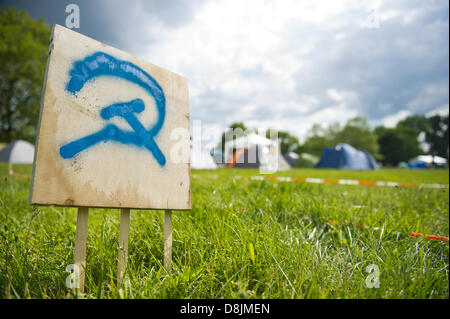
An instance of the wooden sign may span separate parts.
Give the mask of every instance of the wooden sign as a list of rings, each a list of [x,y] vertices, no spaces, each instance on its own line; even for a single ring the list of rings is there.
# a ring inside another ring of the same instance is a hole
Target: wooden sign
[[[139,59],[131,55],[55,24],[53,31],[40,116],[30,196],[30,204],[48,205],[183,210],[190,209],[189,118],[188,84],[186,78]],[[186,152],[188,157],[179,154]]]
[[[128,248],[130,209],[164,209],[164,266],[167,271],[171,268],[172,244],[172,210],[186,210],[191,208],[190,193],[190,168],[189,101],[187,80],[183,77],[56,24],[53,29],[40,112],[29,200],[30,204],[45,205],[78,206],[78,212],[74,259],[77,281],[76,294],[83,294],[86,262],[86,247],[89,207],[104,207],[121,208],[117,283],[119,288],[126,269]]]

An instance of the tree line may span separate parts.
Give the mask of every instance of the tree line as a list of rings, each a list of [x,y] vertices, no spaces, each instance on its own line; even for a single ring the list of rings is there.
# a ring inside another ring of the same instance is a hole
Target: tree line
[[[0,14],[0,129],[0,142],[10,142],[18,139],[22,139],[34,142],[39,111],[40,100],[51,31],[50,27],[42,20],[31,19],[25,11],[20,11],[12,7],[3,8]]]
[[[402,162],[406,162],[417,155],[430,154],[448,158],[449,152],[449,116],[436,114],[431,116],[417,115],[410,116],[398,122],[396,126],[392,128],[381,126],[371,129],[366,119],[359,117],[352,118],[344,125],[333,123],[327,126],[323,126],[315,123],[308,132],[304,143],[300,143],[298,138],[287,131],[272,132],[272,136],[277,135],[279,141],[281,155],[291,152],[299,154],[306,153],[319,157],[327,147],[333,147],[340,143],[347,143],[358,149],[368,152],[376,159],[386,165],[395,166]],[[243,132],[252,132],[256,130],[247,127],[241,122],[231,124],[230,129],[240,128]],[[228,130],[222,134],[222,144],[225,139],[225,135],[232,130]],[[265,133],[268,139],[271,135],[270,129]]]

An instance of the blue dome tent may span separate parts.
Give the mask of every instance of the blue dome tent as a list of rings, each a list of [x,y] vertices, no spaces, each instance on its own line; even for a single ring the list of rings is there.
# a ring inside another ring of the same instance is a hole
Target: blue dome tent
[[[333,148],[327,148],[325,149],[321,158],[315,167],[318,168],[351,169],[357,170],[361,170],[378,169],[378,165],[373,157],[368,153],[364,151],[358,150],[350,145],[343,143],[337,145]]]

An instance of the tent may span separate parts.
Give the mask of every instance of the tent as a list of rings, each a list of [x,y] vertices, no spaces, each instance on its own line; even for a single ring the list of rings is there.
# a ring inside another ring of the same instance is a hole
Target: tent
[[[308,153],[301,153],[298,159],[295,164],[297,166],[295,167],[308,168],[313,168],[319,162],[319,158],[315,156]]]
[[[399,162],[397,166],[399,168],[408,168],[408,163],[407,163],[403,161],[401,162]]]
[[[191,168],[196,169],[217,169],[217,166],[212,157],[209,151],[199,146],[195,147],[191,147]]]
[[[257,146],[252,146],[251,148],[241,149],[236,150],[232,162],[228,163],[229,168],[230,167],[239,168],[259,168],[261,164],[259,157],[260,155],[260,148]]]
[[[274,150],[278,144],[274,141],[254,133],[252,133],[227,142],[226,142],[224,146],[224,157],[225,163],[227,163],[229,167],[233,167],[235,163],[246,164],[245,166],[249,168],[252,167],[260,167],[260,159],[269,149]],[[240,156],[244,155],[245,160]],[[245,165],[241,165],[238,167],[242,167]]]
[[[313,155],[306,153],[301,153],[299,156],[296,152],[290,152],[283,155],[284,160],[288,163],[291,168],[295,167],[312,168],[316,165],[319,160],[319,158]]]
[[[210,152],[211,156],[213,159],[213,160],[217,166],[218,167],[224,166],[223,159],[223,154],[221,150],[216,148],[212,148]]]
[[[285,160],[290,166],[290,167],[294,167],[296,163],[299,158],[299,155],[297,153],[293,152],[291,152],[284,154],[283,157]]]
[[[287,170],[291,168],[289,164],[281,154],[279,154],[277,150],[270,147],[253,146],[252,148],[246,149],[240,149],[235,152],[232,162],[228,163],[228,167],[241,168],[262,168],[272,172],[282,170]]]
[[[448,167],[448,160],[442,157],[429,155],[420,155],[418,156],[413,158],[409,160],[409,162],[408,166],[411,168],[420,168],[439,167]]]
[[[33,163],[34,153],[34,145],[26,141],[20,140],[7,144],[0,152],[0,162],[8,162],[14,164],[29,164]]]
[[[372,169],[376,169],[379,167],[374,158],[368,153],[364,151],[358,150],[350,145],[343,143],[337,145],[333,148],[327,148],[325,149],[321,158],[317,164],[315,168],[325,168],[346,169],[365,170]]]
[[[245,149],[250,149],[258,145],[260,148],[274,146],[278,145],[276,142],[259,135],[255,133],[250,133],[252,134],[245,135],[234,140],[229,141],[225,143],[224,148],[224,158],[227,164],[228,163],[232,162],[234,155],[234,150]]]
[[[268,171],[285,170],[290,168],[289,164],[288,164],[279,152],[278,142],[264,137],[254,133],[252,133],[225,143],[224,150],[225,161],[228,167],[243,168],[257,168],[264,169]]]

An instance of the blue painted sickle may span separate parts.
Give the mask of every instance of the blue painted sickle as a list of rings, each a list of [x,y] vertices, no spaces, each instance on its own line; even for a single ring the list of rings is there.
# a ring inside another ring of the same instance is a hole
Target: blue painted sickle
[[[107,120],[115,116],[123,117],[133,129],[135,132],[126,132],[121,130],[116,126],[112,124],[107,125],[102,130],[67,144],[60,148],[60,155],[64,158],[71,158],[80,152],[100,142],[115,141],[125,144],[132,144],[140,147],[144,146],[150,151],[161,166],[165,166],[166,160],[163,154],[156,144],[154,138],[161,128],[164,122],[165,116],[165,97],[162,89],[156,81],[144,71],[130,62],[119,60],[103,52],[98,52],[94,54],[76,62],[70,72],[70,80],[65,88],[74,95],[81,90],[88,81],[100,76],[116,76],[134,83],[142,87],[154,98],[158,112],[158,119],[154,126],[147,131],[136,117],[135,113],[141,113],[145,108],[145,103],[140,99],[136,99],[129,102],[113,104],[102,109],[100,114],[102,118]]]
[[[101,130],[93,134],[89,135],[60,147],[60,153],[63,158],[71,158],[80,152],[100,142],[105,142],[109,140],[120,142],[124,144],[133,144],[137,146],[144,146],[150,151],[161,166],[164,166],[166,161],[163,154],[154,141],[152,136],[150,134],[143,126],[136,117],[135,113],[139,113],[143,111],[145,107],[144,102],[140,99],[136,99],[129,102],[123,103],[116,103],[102,109],[100,113],[101,117],[107,120],[115,116],[123,117],[133,129],[135,132],[125,132],[121,130],[116,126],[112,124],[106,126]]]

